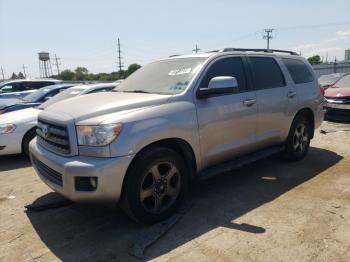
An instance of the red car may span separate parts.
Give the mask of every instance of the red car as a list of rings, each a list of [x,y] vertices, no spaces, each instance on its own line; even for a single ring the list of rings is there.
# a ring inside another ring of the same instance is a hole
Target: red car
[[[331,87],[325,90],[325,104],[324,106],[327,111],[325,117],[327,119],[332,119],[342,121],[350,121],[350,74],[344,76]]]

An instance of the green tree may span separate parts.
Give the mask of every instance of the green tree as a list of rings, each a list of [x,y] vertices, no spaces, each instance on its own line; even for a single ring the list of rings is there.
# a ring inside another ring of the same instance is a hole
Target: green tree
[[[17,79],[18,78],[16,74],[15,75],[14,71],[11,77],[11,79]]]
[[[25,78],[22,72],[19,72],[18,77],[18,79],[24,79]]]
[[[88,72],[87,68],[83,67],[77,67],[75,70],[75,80],[85,80],[87,78]]]
[[[140,68],[141,68],[141,66],[137,64],[133,64],[129,65],[129,66],[127,70],[127,76],[131,75],[133,73]]]
[[[319,55],[315,55],[313,56],[308,58],[309,63],[313,65],[318,64],[322,63],[321,62],[321,59]]]
[[[68,69],[64,70],[57,76],[58,79],[65,80],[73,80],[75,76],[75,73]]]

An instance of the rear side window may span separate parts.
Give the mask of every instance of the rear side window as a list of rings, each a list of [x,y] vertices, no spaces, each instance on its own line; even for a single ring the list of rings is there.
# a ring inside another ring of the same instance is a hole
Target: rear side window
[[[215,77],[222,76],[231,76],[236,78],[238,85],[239,91],[242,92],[246,90],[246,80],[243,63],[241,58],[237,57],[230,57],[228,58],[224,58],[217,61],[212,64],[208,70],[200,85],[201,88],[207,88],[211,79]]]
[[[251,64],[253,73],[253,77],[254,85],[257,90],[275,88],[285,86],[285,82],[284,77],[280,68],[276,61],[272,58],[268,57],[250,57]]]
[[[288,70],[295,84],[299,84],[311,82],[314,80],[313,76],[309,69],[305,64],[305,63],[299,60],[287,58],[282,59]]]
[[[23,83],[27,90],[38,89],[39,89],[43,87],[48,86],[53,84],[52,82],[40,81],[37,82],[33,81],[34,82],[28,81]]]

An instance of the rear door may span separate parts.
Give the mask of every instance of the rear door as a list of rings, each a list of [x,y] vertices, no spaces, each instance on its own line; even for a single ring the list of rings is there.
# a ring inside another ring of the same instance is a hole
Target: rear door
[[[213,96],[203,99],[195,98],[200,139],[201,148],[201,152],[203,159],[203,168],[222,162],[236,156],[241,155],[254,149],[256,124],[257,116],[257,110],[255,93],[251,88],[246,76],[245,59],[241,57],[233,56],[228,57],[218,58],[209,65],[197,88],[207,88],[210,80],[214,77],[221,76],[232,76],[236,78],[238,83],[238,88],[237,93]]]
[[[257,101],[258,114],[256,135],[257,145],[259,148],[273,145],[284,141],[286,137],[286,133],[290,126],[289,120],[291,112],[289,99],[294,99],[295,93],[291,85],[287,85],[285,77],[280,66],[280,61],[273,57],[252,56],[248,57],[251,70],[251,76],[256,93]]]

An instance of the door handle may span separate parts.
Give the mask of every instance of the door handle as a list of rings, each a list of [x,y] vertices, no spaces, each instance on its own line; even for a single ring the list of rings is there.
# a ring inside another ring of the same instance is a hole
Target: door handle
[[[247,106],[251,106],[256,103],[256,99],[247,99],[243,101],[243,104]]]
[[[289,98],[293,98],[296,94],[296,92],[294,91],[290,91],[287,93],[287,97]]]

